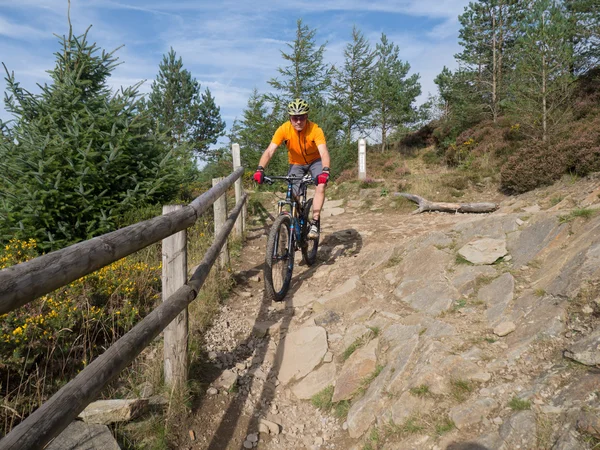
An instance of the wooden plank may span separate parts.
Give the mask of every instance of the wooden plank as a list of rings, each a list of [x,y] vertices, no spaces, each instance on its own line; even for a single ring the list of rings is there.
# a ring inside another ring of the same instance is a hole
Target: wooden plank
[[[151,219],[47,254],[26,262],[0,270],[0,315],[9,312],[37,298],[133,253],[142,249],[192,225],[243,173],[243,168],[239,168],[226,178],[217,186],[204,193],[179,211]]]
[[[245,208],[240,216],[239,216],[234,229],[234,236],[237,238],[242,239],[245,223]],[[236,169],[241,167],[241,159],[240,148],[239,144],[235,143],[232,146],[232,150],[233,168]],[[238,204],[241,199],[242,195],[242,179],[240,178],[235,181],[235,203]]]
[[[227,215],[227,201],[226,194],[223,194],[220,198],[215,201],[213,205],[214,213],[214,234],[217,235],[225,223]],[[225,242],[221,251],[219,267],[222,268],[228,267],[230,263],[228,246],[228,242]],[[217,185],[221,181],[221,177],[212,179],[213,186]]]
[[[246,199],[245,195],[241,203],[236,206],[187,284],[178,289],[169,299],[161,304],[80,373],[22,422],[0,441],[0,450],[35,450],[42,449],[51,440],[63,431],[91,401],[95,400],[102,390],[149,345],[152,340],[190,303],[195,299],[219,254],[222,247],[233,227]]]
[[[164,376],[166,385],[175,388],[183,386],[187,382],[188,368],[188,310],[186,306],[164,330]],[[164,302],[187,282],[187,233],[185,229],[162,240],[162,297]],[[162,214],[168,214],[182,208],[182,205],[164,205]]]

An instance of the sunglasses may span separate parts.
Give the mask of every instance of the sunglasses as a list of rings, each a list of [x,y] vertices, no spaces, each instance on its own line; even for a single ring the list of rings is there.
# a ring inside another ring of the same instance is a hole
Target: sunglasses
[[[306,114],[302,115],[294,115],[290,116],[290,120],[293,121],[297,122],[301,122],[305,120],[306,120],[307,116]]]

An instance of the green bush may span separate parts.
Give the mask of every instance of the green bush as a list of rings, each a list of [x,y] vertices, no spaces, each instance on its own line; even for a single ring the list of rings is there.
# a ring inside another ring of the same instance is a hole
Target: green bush
[[[62,38],[62,50],[56,53],[56,66],[50,73],[53,83],[42,87],[41,93],[34,95],[22,88],[12,75],[7,76],[7,108],[16,119],[9,129],[3,129],[0,145],[0,242],[6,243],[11,238],[26,240],[34,238],[41,250],[52,250],[114,230],[119,217],[127,210],[169,200],[176,195],[179,184],[177,162],[163,144],[162,135],[155,133],[153,121],[144,108],[136,86],[112,93],[107,81],[118,61],[112,53],[100,52],[95,44],[88,44],[87,33],[78,37],[71,35]]]

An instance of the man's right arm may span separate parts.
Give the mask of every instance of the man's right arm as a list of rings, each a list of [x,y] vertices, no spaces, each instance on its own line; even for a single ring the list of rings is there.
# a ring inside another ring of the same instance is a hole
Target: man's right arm
[[[278,145],[272,142],[271,142],[267,148],[263,153],[261,157],[259,162],[259,166],[266,167],[266,166],[274,154],[277,149]]]

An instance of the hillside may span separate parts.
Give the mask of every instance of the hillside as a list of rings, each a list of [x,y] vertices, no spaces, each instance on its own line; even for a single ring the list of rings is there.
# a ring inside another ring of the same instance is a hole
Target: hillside
[[[402,181],[394,176],[378,182],[348,182],[331,187],[325,213],[318,265],[309,268],[297,263],[290,293],[285,302],[274,304],[263,300],[262,268],[266,233],[271,220],[255,220],[235,271],[236,286],[205,338],[206,363],[200,370],[206,394],[195,402],[187,422],[181,422],[174,448],[216,448],[463,449],[591,449],[599,442],[598,317],[600,222],[600,178],[596,173],[584,178],[565,177],[553,185],[513,197],[500,194],[492,176],[475,181],[463,180],[461,190],[446,181],[464,179],[462,173],[429,169],[420,158],[404,160],[391,158],[405,169]],[[439,201],[452,199],[459,191],[460,201],[494,201],[500,205],[496,213],[484,214],[411,213],[415,205],[392,195],[399,187]],[[485,240],[492,248],[479,247],[479,256],[489,260],[471,264],[467,244]],[[274,210],[272,193],[256,194],[268,212]]]

